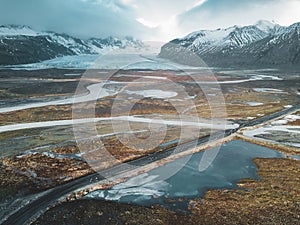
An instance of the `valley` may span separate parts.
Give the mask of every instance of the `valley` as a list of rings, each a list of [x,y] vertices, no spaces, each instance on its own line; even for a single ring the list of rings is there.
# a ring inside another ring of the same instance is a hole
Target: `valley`
[[[11,214],[5,214],[18,204],[23,206],[22,199],[30,198],[32,202],[40,194],[44,195],[51,188],[62,188],[74,182],[83,190],[85,185],[91,186],[91,190],[116,188],[131,177],[136,187],[135,176],[145,172],[155,170],[192,154],[200,154],[214,146],[229,142],[229,146],[239,140],[250,142],[277,150],[283,154],[280,158],[271,160],[280,165],[288,164],[293,168],[300,154],[296,135],[287,140],[290,131],[294,136],[298,133],[299,77],[296,73],[287,74],[278,70],[229,70],[219,69],[212,73],[202,69],[191,69],[183,71],[169,70],[108,70],[94,69],[88,71],[89,77],[85,76],[87,72],[83,70],[52,69],[31,71],[21,70],[4,70],[0,72],[3,86],[1,100],[5,106],[0,108],[1,156],[1,204],[6,210],[1,211],[4,218]],[[229,199],[238,192],[238,187],[251,184],[262,185],[257,181],[246,180],[238,181],[244,178],[257,179],[255,170],[250,177],[243,175],[239,178],[235,177],[233,186],[209,186],[213,189],[229,189],[228,192],[220,190],[214,191],[206,190],[200,195],[199,190],[190,191],[196,194],[186,199],[188,192],[182,196],[163,198],[152,190],[144,190],[143,193],[149,193],[149,199],[137,205],[153,206],[158,199],[160,207],[141,212],[144,208],[122,204],[126,203],[137,204],[128,194],[115,207],[125,207],[128,211],[137,210],[141,215],[155,213],[168,215],[167,222],[179,217],[195,222],[199,220],[193,217],[204,212],[202,204],[198,204],[197,198],[217,198],[222,195],[224,199]],[[104,195],[90,193],[89,200],[79,198],[90,192],[79,191],[77,197],[67,196],[69,203],[56,199],[51,203],[66,210],[75,202],[79,205],[83,205],[90,201],[92,205],[102,201],[95,197]],[[116,170],[119,177],[112,183],[113,173],[108,172],[109,177],[99,178],[96,172],[110,170],[122,163],[141,162],[145,157],[146,161],[139,166],[135,172],[122,167]],[[274,128],[269,128],[268,119],[262,121],[253,126],[241,128],[236,135],[234,130],[280,111],[284,112],[270,121]],[[191,210],[192,216],[188,218],[171,210],[177,209]],[[269,159],[255,159],[262,156],[253,156],[256,165],[265,165]],[[23,84],[35,87],[37,82],[47,84],[39,89],[23,88]],[[35,222],[48,218],[48,213],[57,212],[55,207]],[[233,130],[233,135],[226,139],[226,131]],[[287,183],[295,175],[291,174],[285,178]],[[236,217],[236,210],[225,212]],[[165,203],[171,207],[167,209],[160,208]],[[87,218],[78,212],[79,220]],[[158,157],[155,164],[152,158],[156,153]],[[294,210],[294,201],[290,201],[291,210]],[[85,180],[84,185],[79,185],[79,180]],[[126,189],[122,188],[118,192],[127,193]],[[47,209],[45,204],[41,209],[40,213]],[[276,198],[265,196],[272,202]],[[133,188],[129,193],[138,194]],[[175,149],[174,153],[167,153],[170,149]],[[108,207],[115,203],[105,202]],[[76,189],[71,188],[69,193],[73,193]],[[248,146],[251,152],[256,148]],[[217,199],[213,204],[221,204]],[[228,200],[228,204],[238,204]],[[54,87],[58,82],[60,89]],[[293,192],[294,197],[298,196],[297,192]],[[268,129],[274,133],[268,135]],[[273,179],[269,182],[280,182]],[[272,131],[280,125],[277,131]],[[192,142],[198,139],[198,144]],[[111,218],[106,213],[105,218]],[[206,138],[210,136],[212,140]]]
[[[45,224],[196,224],[299,224],[300,182],[299,178],[300,139],[300,23],[294,19],[288,20],[283,7],[272,12],[275,16],[272,21],[258,20],[250,12],[269,1],[252,2],[247,5],[247,16],[244,9],[237,23],[233,23],[226,17],[214,24],[230,7],[230,17],[238,18],[231,9],[246,3],[206,0],[186,5],[173,1],[171,6],[161,2],[152,13],[151,2],[145,3],[147,9],[141,14],[136,12],[145,8],[137,1],[76,1],[57,4],[49,1],[44,15],[38,17],[33,13],[24,17],[23,25],[16,25],[15,20],[29,12],[24,9],[31,3],[20,4],[22,10],[7,10],[15,18],[6,20],[6,12],[0,14],[1,22],[12,21],[11,25],[0,25],[0,225]],[[56,16],[61,8],[57,5],[68,8],[69,16]],[[0,10],[14,5],[1,4]],[[35,7],[40,8],[46,1],[40,1]],[[262,18],[267,18],[269,13],[264,12]],[[74,11],[76,4],[83,6]],[[197,12],[203,12],[199,18]],[[208,10],[212,5],[215,10]]]

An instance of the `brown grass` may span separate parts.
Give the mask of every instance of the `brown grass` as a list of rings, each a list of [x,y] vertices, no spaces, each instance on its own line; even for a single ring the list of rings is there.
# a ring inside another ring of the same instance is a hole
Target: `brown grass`
[[[202,200],[196,199],[190,201],[190,206],[191,214],[180,214],[162,208],[158,206],[150,208],[110,202],[93,200],[77,200],[73,202],[63,203],[49,210],[37,220],[33,224],[56,224],[58,220],[62,224],[158,224],[177,224],[179,225],[196,224],[271,224],[275,225],[280,224],[299,224],[300,196],[300,162],[295,160],[287,159],[253,159],[259,169],[258,174],[263,180],[244,179],[240,181],[239,186],[245,190],[212,190],[208,191]]]
[[[290,154],[300,155],[300,151],[299,148],[294,147],[271,142],[259,140],[255,138],[246,137],[242,135],[237,134],[235,138],[235,139],[244,141],[253,143],[254,144],[260,145],[266,147],[279,151]]]

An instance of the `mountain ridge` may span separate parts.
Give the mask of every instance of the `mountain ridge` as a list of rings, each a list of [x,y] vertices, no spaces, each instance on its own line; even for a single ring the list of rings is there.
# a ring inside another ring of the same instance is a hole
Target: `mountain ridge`
[[[60,34],[50,31],[39,32],[34,30],[29,26],[17,25],[2,25],[0,28],[0,65],[12,65],[34,63],[55,58],[57,57],[74,55],[89,54],[102,54],[110,50],[118,48],[128,48],[126,47],[141,48],[144,46],[142,42],[132,37],[126,37],[122,39],[114,37],[100,38],[91,38],[86,40],[74,37],[67,34]]]
[[[175,39],[162,46],[159,56],[162,58],[166,58],[181,64],[187,64],[193,66],[199,66],[203,65],[202,59],[209,66],[227,67],[255,65],[289,65],[300,64],[300,23],[295,23],[290,26],[286,27],[267,21],[262,20],[253,25],[245,26],[235,26],[223,29],[211,30],[202,30],[194,32],[182,38]]]

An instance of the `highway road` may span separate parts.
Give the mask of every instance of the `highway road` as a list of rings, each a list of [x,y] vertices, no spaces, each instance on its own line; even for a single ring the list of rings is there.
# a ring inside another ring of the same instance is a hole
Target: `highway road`
[[[178,147],[174,147],[164,151],[151,154],[124,164],[117,165],[101,172],[102,176],[98,173],[94,173],[69,182],[65,184],[56,187],[48,191],[46,194],[39,198],[30,202],[19,210],[8,217],[7,220],[2,223],[2,225],[23,225],[31,221],[39,212],[43,211],[55,203],[58,199],[67,194],[71,193],[76,190],[80,188],[91,184],[96,183],[108,177],[116,176],[116,175],[130,171],[133,168],[129,165],[142,166],[158,161],[167,157],[174,153],[175,150],[177,154],[178,153],[186,151],[196,146],[198,147],[208,142],[210,138],[209,135],[198,140],[196,140],[183,144]],[[264,123],[292,112],[300,109],[300,106],[296,106],[291,108],[290,108],[249,122],[242,123],[239,128],[234,129],[225,131],[218,134],[220,138],[228,136],[236,132],[242,128],[249,127]]]

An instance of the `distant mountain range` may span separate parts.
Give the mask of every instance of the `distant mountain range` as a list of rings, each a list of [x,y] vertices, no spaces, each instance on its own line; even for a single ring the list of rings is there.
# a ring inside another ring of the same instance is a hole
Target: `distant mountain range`
[[[169,59],[178,63],[196,66],[201,66],[202,64],[199,60],[199,56],[208,66],[240,66],[247,65],[251,66],[268,65],[300,65],[300,23],[296,23],[288,27],[284,27],[277,24],[262,20],[251,26],[235,26],[224,29],[210,30],[203,30],[192,33],[183,38],[175,39],[161,47],[160,57]]]
[[[86,40],[77,38],[64,34],[60,34],[53,32],[38,32],[27,26],[7,25],[9,26],[0,26],[0,65],[9,65],[33,63],[58,57],[65,56],[87,54],[100,54],[110,49],[131,47],[138,48],[144,47],[142,42],[131,37],[125,37],[123,40],[115,37],[110,37],[102,39],[100,38],[93,38]]]

